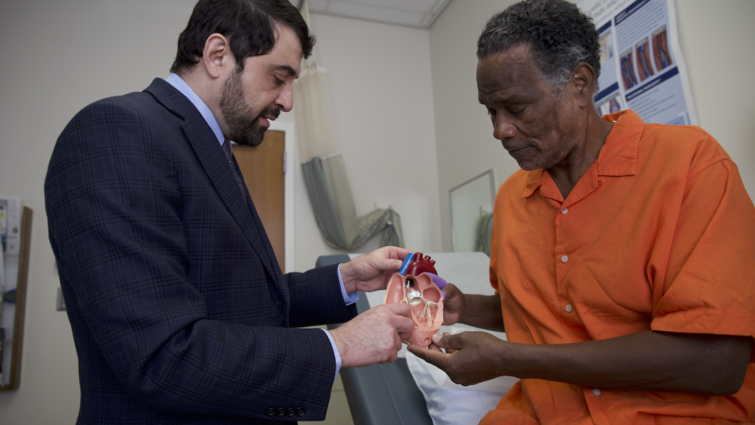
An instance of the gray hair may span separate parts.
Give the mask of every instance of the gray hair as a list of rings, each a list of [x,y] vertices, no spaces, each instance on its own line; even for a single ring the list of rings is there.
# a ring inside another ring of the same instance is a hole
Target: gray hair
[[[495,15],[487,22],[478,40],[477,56],[480,61],[494,54],[505,52],[513,47],[522,45],[530,47],[533,59],[542,76],[555,93],[559,93],[570,79],[573,71],[582,62],[589,64],[596,71],[596,90],[598,77],[600,73],[600,48],[597,30],[591,18],[580,11],[575,4],[562,0],[526,0],[515,4]]]

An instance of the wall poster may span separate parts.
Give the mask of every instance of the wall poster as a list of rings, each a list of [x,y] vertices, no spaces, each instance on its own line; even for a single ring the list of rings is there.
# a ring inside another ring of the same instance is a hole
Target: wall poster
[[[595,105],[600,115],[631,108],[647,123],[698,125],[686,69],[679,46],[676,24],[676,14],[673,0],[580,0],[575,3],[594,20],[600,37],[601,57],[601,73],[595,98]]]

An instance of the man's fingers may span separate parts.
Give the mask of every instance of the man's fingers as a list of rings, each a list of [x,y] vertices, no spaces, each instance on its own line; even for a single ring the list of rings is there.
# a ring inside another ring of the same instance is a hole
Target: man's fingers
[[[415,325],[413,319],[402,316],[397,316],[396,330],[401,341],[408,340],[410,335],[413,330]]]
[[[414,320],[404,317],[398,317],[396,329],[399,334],[407,334],[407,339],[409,334],[410,334],[414,328]]]
[[[379,363],[384,364],[386,364],[393,363],[398,357],[396,352],[387,359],[379,362]]]
[[[404,317],[411,320],[411,311],[407,303],[393,303],[391,304],[384,304],[383,306],[391,311],[395,315]]]
[[[391,252],[394,253],[399,260],[403,260],[410,252],[412,252],[407,249],[398,247],[395,247],[391,246],[393,247],[388,247]]]
[[[437,345],[435,343],[431,343],[428,347],[428,349],[433,350],[431,351],[443,352],[441,348]]]
[[[454,297],[461,293],[457,286],[451,283],[447,283],[444,287],[443,289],[446,291],[448,296],[450,297]]]
[[[408,341],[409,338],[411,334],[411,331],[406,331],[408,332],[399,332],[398,334],[401,341]]]
[[[403,341],[408,339],[410,334],[414,328],[414,324],[408,304],[398,303],[393,304],[389,304],[383,305],[383,308],[390,310],[393,315],[390,324],[395,327],[399,337]]]
[[[429,348],[426,348],[415,345],[409,345],[408,350],[420,358],[431,364],[436,366],[445,371],[445,364],[449,355],[441,352],[440,350],[436,351]]]
[[[442,278],[435,274],[427,272],[426,274],[430,276],[432,280],[440,289],[444,289],[447,284],[446,280]]]
[[[374,251],[370,254],[376,257],[381,258],[403,261],[405,257],[411,253],[408,249],[391,246],[387,246]]]
[[[381,270],[394,271],[396,271],[400,269],[403,263],[401,260],[387,259],[382,260],[382,265]]]
[[[462,346],[462,342],[463,334],[452,335],[446,332],[442,336],[438,334],[434,334],[432,338],[434,343],[440,347],[447,350],[459,350]]]
[[[402,343],[403,340],[399,333],[394,336],[394,344],[397,352],[402,349],[403,341]]]

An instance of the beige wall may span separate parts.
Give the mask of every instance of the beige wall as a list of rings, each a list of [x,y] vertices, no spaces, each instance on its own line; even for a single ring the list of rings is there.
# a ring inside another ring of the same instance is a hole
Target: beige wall
[[[67,122],[82,107],[100,98],[142,90],[156,77],[166,77],[175,53],[176,38],[187,23],[194,0],[28,0],[0,3],[0,53],[5,57],[0,82],[0,196],[19,196],[34,212],[22,379],[19,391],[0,392],[0,422],[7,424],[74,424],[79,404],[77,361],[69,324],[65,313],[55,311],[56,292],[59,285],[47,236],[43,189],[46,168],[55,140]],[[376,201],[382,208],[390,204],[402,215],[406,242],[414,250],[438,251],[440,247],[435,145],[430,78],[429,37],[427,31],[314,15],[312,24],[320,41],[316,49],[322,64],[328,68],[334,94],[333,110],[338,120],[337,136],[341,142],[359,215],[371,210]],[[296,202],[296,269],[312,268],[318,255],[329,253],[317,230],[297,167]],[[282,114],[281,121],[293,121],[292,114]],[[375,248],[378,242],[372,240],[365,249]],[[386,169],[401,169],[401,173],[386,173]]]
[[[373,210],[376,202],[381,209],[390,206],[401,215],[406,247],[414,251],[435,252],[440,250],[440,214],[438,210],[438,178],[434,128],[428,31],[322,15],[311,15],[313,31],[318,39],[315,49],[317,63],[327,69],[327,86],[332,95],[329,110],[332,114],[335,130],[334,136],[344,158],[358,215],[363,215]],[[296,261],[298,269],[311,268],[319,255],[336,252],[323,242],[317,229],[306,194],[303,181],[299,175],[296,190],[297,201],[296,232],[297,236]],[[367,252],[378,247],[379,235],[361,248],[359,252]]]
[[[755,84],[752,79],[755,66],[755,57],[751,54],[755,31],[751,21],[755,14],[755,2],[751,0],[732,0],[711,2],[706,0],[676,0],[676,6],[681,48],[687,65],[693,99],[698,113],[699,125],[717,139],[737,164],[751,199],[755,194],[755,126],[753,102],[755,98]]]
[[[439,175],[439,187],[443,251],[451,251],[449,189],[490,168],[495,170],[497,186],[519,167],[492,136],[492,127],[483,107],[478,104],[475,80],[475,59],[476,39],[489,16],[516,2],[512,0],[488,0],[458,1],[451,2],[429,31],[433,79],[433,89]],[[711,1],[707,0],[676,0],[676,5],[681,49],[687,64],[694,102],[698,113],[699,124],[716,138],[738,164],[745,184],[751,194],[755,193],[755,120],[751,118],[755,88],[751,75],[755,65],[751,44],[755,37],[755,28],[749,22],[755,14],[755,2],[748,0]]]

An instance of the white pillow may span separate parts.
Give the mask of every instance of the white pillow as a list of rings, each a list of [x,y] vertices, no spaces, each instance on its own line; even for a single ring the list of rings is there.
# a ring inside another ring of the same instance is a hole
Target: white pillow
[[[494,409],[503,396],[519,379],[514,377],[499,377],[476,385],[464,386],[453,383],[443,371],[419,358],[410,352],[406,352],[406,358],[408,367],[427,404],[428,411],[435,425],[477,424],[489,411]],[[454,334],[470,330],[480,330],[463,326],[451,326],[450,333]],[[501,339],[506,340],[505,333],[492,332],[486,331]]]

